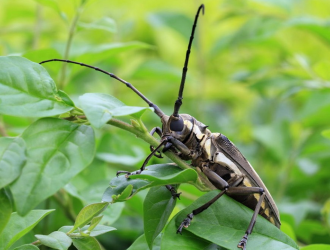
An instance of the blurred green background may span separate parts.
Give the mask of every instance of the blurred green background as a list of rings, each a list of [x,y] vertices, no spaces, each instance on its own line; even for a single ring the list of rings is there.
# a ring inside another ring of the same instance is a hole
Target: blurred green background
[[[302,246],[312,244],[330,244],[330,121],[330,81],[330,0],[249,0],[161,1],[147,0],[139,1],[71,0],[67,1],[51,0],[0,0],[0,55],[21,55],[35,62],[55,58],[65,58],[93,65],[109,71],[130,82],[169,115],[172,111],[177,96],[183,64],[194,17],[200,4],[205,3],[205,16],[200,16],[192,50],[181,113],[188,113],[209,126],[210,131],[224,133],[241,151],[255,168],[274,198],[281,213],[282,229]],[[54,208],[58,210],[20,241],[29,243],[34,241],[34,233],[47,234],[66,224],[72,224],[72,220],[84,205],[99,201],[110,180],[118,169],[134,170],[140,167],[149,152],[149,146],[131,135],[110,126],[96,131],[98,148],[94,162],[54,196],[40,204],[41,208]],[[129,106],[145,106],[144,102],[121,83],[102,74],[83,67],[53,62],[45,66],[59,87],[74,98],[84,93],[107,93],[113,95]],[[142,211],[144,191],[124,204],[116,204],[109,210],[104,222],[119,229],[100,238],[105,249],[125,249],[143,232]],[[0,116],[0,136],[19,134],[31,123],[31,119]],[[199,196],[201,192],[187,185],[182,185],[182,199],[175,210],[177,212]],[[142,119],[149,129],[160,125],[159,117],[148,111]],[[167,160],[153,159],[150,164]]]

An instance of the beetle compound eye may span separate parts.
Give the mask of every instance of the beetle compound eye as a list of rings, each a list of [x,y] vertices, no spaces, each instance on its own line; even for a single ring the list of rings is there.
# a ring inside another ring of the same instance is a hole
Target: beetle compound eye
[[[172,119],[170,122],[170,129],[173,131],[182,131],[184,127],[184,123],[182,118],[180,116],[179,119]]]

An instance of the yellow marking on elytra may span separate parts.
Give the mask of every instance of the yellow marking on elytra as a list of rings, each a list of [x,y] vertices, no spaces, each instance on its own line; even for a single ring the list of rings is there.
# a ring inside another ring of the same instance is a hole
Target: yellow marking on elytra
[[[243,184],[247,187],[252,187],[252,186],[251,182],[247,179],[246,178],[243,180]]]
[[[266,208],[266,204],[265,201],[262,201],[261,208],[264,209]]]
[[[268,218],[269,216],[269,208],[267,208],[264,212],[267,216]]]
[[[273,217],[270,217],[269,220],[271,223],[275,225],[275,222]]]
[[[256,200],[259,200],[260,198],[260,194],[257,193],[252,195],[254,196]]]

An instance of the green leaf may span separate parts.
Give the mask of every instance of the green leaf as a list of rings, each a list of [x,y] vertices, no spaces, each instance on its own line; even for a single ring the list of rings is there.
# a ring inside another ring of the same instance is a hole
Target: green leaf
[[[90,232],[90,236],[94,236],[93,237],[104,234],[111,231],[116,230],[116,228],[108,226],[102,225],[98,225],[93,229],[94,230]]]
[[[291,225],[286,222],[281,220],[281,231],[285,233],[287,235],[292,239],[296,241],[296,236],[294,231]]]
[[[187,169],[183,170],[173,164],[158,164],[149,166],[142,173],[142,174],[130,176],[128,180],[124,175],[114,178],[110,181],[110,185],[105,192],[102,199],[104,201],[110,202],[114,202],[113,196],[122,194],[128,185],[133,185],[132,195],[126,198],[128,199],[130,198],[138,192],[149,187],[171,184],[188,183],[194,183],[197,179],[197,174],[195,170],[191,169]],[[119,198],[119,196],[116,197]]]
[[[328,31],[328,20],[320,19],[315,17],[309,16],[301,16],[299,17],[294,17],[286,21],[286,25],[289,27],[297,27],[305,30],[318,37],[325,42],[329,44],[330,42],[330,35]]]
[[[72,241],[70,237],[69,237],[64,233],[59,231],[55,231],[48,235],[35,235],[35,236],[42,244],[51,248],[57,249],[60,250],[65,250],[69,248],[72,243]]]
[[[311,245],[310,245],[300,248],[300,250],[330,250],[330,245],[320,244],[313,244]]]
[[[50,210],[34,210],[23,216],[18,215],[18,213],[14,212],[11,216],[9,221],[3,232],[0,236],[0,250],[4,250],[9,249],[10,246],[27,233],[35,227],[39,221],[40,221],[46,216],[55,210],[52,210],[54,209]]]
[[[100,44],[96,47],[95,44],[83,46],[80,46],[76,48],[72,48],[70,53],[77,61],[88,62],[92,63],[93,62],[105,60],[115,56],[123,53],[127,51],[138,49],[150,49],[152,46],[146,43],[135,41],[120,43],[112,43]],[[81,70],[83,69],[78,69]]]
[[[21,171],[26,159],[25,152],[25,141],[21,138],[12,138],[2,137],[0,140],[0,189],[11,183],[13,181],[20,175]]]
[[[98,225],[91,231],[89,230],[89,226],[87,225],[79,229],[73,230],[73,232],[69,234],[70,236],[75,237],[82,234],[80,233],[82,232],[88,234],[93,237],[104,234],[111,231],[116,230],[116,228],[108,226],[102,225]],[[74,226],[64,226],[60,228],[59,231],[66,233],[72,231],[73,227]]]
[[[176,223],[174,219],[172,219],[168,224],[166,227],[162,237],[161,245],[161,249],[164,250],[182,249],[197,250],[206,249],[213,244],[208,241],[197,236],[193,234],[188,231],[186,231],[181,235],[180,235],[176,233],[177,229]]]
[[[114,20],[108,17],[104,17],[100,19],[91,23],[84,23],[80,22],[78,25],[83,28],[90,29],[98,29],[107,31],[113,33],[115,33],[117,30],[116,24]]]
[[[112,197],[115,203],[116,202],[121,202],[126,200],[131,196],[133,189],[133,185],[128,185],[123,191],[123,192],[116,196],[117,195],[113,195]]]
[[[94,217],[91,222],[90,226],[88,227],[88,231],[92,231],[99,223],[102,219],[103,217],[103,215],[95,217]]]
[[[8,57],[0,57],[0,67],[1,71],[0,76],[0,113],[13,116],[34,117],[52,116],[64,113],[74,108],[62,100],[57,90],[54,82],[45,69],[40,65],[21,57],[10,56]]]
[[[25,244],[25,245],[20,246],[13,249],[14,250],[39,250],[39,248],[37,246],[29,244]]]
[[[144,207],[144,227],[145,237],[148,243],[149,249],[152,249],[153,243],[156,238],[162,230],[166,224],[174,208],[177,200],[173,198],[170,191],[164,186],[160,186],[158,187],[154,187],[150,189],[145,199],[143,207]]]
[[[195,216],[194,217],[189,227],[183,230],[182,234],[184,234],[188,231],[196,236],[226,248],[235,249],[238,243],[243,237],[253,215],[253,211],[240,203],[226,196],[223,196],[203,212]],[[266,249],[273,250],[288,250],[299,249],[295,242],[267,220],[260,216],[259,215],[252,233],[248,238],[247,249],[262,250]],[[172,220],[175,220],[177,228],[190,212],[193,210],[203,205],[214,197],[219,193],[219,190],[214,190],[202,196],[191,205],[176,215]]]
[[[26,143],[28,157],[27,162],[22,171],[22,173],[16,181],[11,185],[11,189],[18,212],[23,215],[32,209],[42,201],[57,191],[67,183],[73,177],[86,167],[93,160],[95,146],[93,129],[83,125],[81,126],[64,120],[52,118],[44,118],[37,121],[28,127],[22,135]]]
[[[83,95],[79,98],[82,108],[91,124],[97,128],[101,128],[104,125],[114,116],[124,116],[136,114],[142,115],[145,110],[152,109],[147,107],[138,107],[126,106],[120,101],[114,97],[106,94],[88,93]]]
[[[144,234],[134,241],[134,243],[126,250],[145,250],[149,248],[149,249],[156,250],[160,250],[161,248],[160,249],[161,240],[161,236],[159,235],[154,241],[152,248],[149,247],[146,240],[145,236]]]
[[[103,250],[103,249],[99,243],[96,238],[92,237],[84,237],[80,238],[76,238],[72,239],[73,241],[73,245],[79,250],[92,250],[90,249],[97,250]]]
[[[12,212],[12,202],[9,195],[7,193],[5,189],[0,189],[0,236],[1,234],[1,233],[5,227],[9,220]]]
[[[330,129],[329,129],[322,131],[322,135],[327,138],[330,139]]]
[[[96,203],[85,206],[79,213],[76,219],[74,226],[70,231],[70,232],[82,227],[89,223],[95,217],[105,210],[108,205],[108,203],[106,202],[102,202],[100,203]]]
[[[154,27],[158,29],[161,27],[165,26],[170,27],[174,30],[176,31],[185,38],[190,36],[190,33],[192,22],[191,18],[184,15],[180,13],[166,12],[159,12],[148,15],[148,22]]]

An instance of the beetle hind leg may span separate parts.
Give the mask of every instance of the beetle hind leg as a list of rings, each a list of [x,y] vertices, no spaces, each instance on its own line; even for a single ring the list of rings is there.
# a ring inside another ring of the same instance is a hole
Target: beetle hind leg
[[[265,197],[265,193],[263,192],[259,199],[259,200],[255,209],[249,225],[247,230],[246,230],[245,234],[241,240],[238,244],[237,247],[242,249],[245,250],[246,250],[246,246],[248,238],[248,234],[249,236],[252,232],[254,225],[255,225],[257,216],[260,210],[261,205]]]
[[[227,190],[228,189],[225,189],[217,195],[211,200],[205,204],[196,209],[192,211],[193,212],[187,215],[187,216],[180,225],[177,230],[177,234],[178,233],[182,234],[182,230],[183,228],[187,228],[190,224],[191,220],[193,219],[194,215],[196,215],[202,212],[210,206],[224,194]]]

